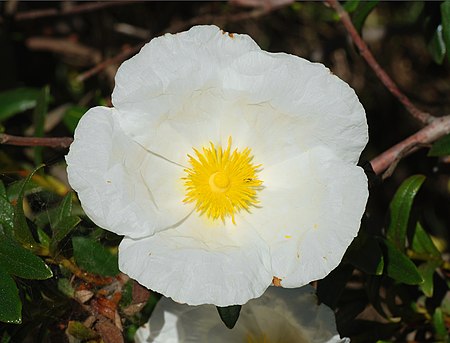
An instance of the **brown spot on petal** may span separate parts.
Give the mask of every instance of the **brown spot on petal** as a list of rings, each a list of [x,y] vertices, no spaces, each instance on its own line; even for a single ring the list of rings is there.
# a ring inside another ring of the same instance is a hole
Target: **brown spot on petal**
[[[278,287],[282,287],[281,283],[282,279],[279,278],[274,276],[272,282],[274,286]]]
[[[234,38],[234,33],[228,33],[228,35],[230,38]]]

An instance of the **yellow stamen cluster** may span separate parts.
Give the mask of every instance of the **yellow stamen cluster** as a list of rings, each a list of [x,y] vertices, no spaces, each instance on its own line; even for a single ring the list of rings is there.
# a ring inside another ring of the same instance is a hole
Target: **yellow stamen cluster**
[[[231,152],[231,138],[229,138],[227,147],[224,151],[221,147],[217,147],[212,143],[207,147],[203,147],[201,152],[194,147],[195,157],[188,155],[191,168],[185,169],[187,176],[183,178],[186,189],[186,196],[183,202],[188,203],[195,203],[195,208],[200,214],[204,214],[209,218],[214,220],[221,219],[223,222],[227,216],[232,218],[233,223],[235,223],[235,214],[243,209],[248,211],[251,206],[255,206],[258,202],[257,197],[257,191],[261,188],[262,182],[258,179],[256,174],[261,165],[253,165],[252,160],[251,151],[248,147],[241,151],[235,150]]]

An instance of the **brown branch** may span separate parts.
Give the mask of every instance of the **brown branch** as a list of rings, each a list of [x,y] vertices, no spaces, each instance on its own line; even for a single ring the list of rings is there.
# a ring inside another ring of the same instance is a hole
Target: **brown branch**
[[[227,22],[233,22],[257,18],[268,14],[288,4],[287,2],[282,4],[269,7],[259,8],[249,11],[243,11],[243,12],[220,15],[207,14],[198,16],[183,22],[177,22],[167,28],[164,32],[174,33],[188,28],[194,25],[215,23],[220,26]],[[102,71],[110,65],[121,62],[130,56],[138,52],[145,43],[144,42],[135,46],[122,51],[117,55],[102,62],[90,69],[77,76],[77,81],[80,82],[84,81]]]
[[[378,175],[389,169],[391,165],[396,165],[398,163],[399,159],[410,154],[415,151],[421,146],[432,143],[443,136],[450,133],[450,115],[448,115],[443,117],[435,118],[432,123],[422,129],[406,139],[395,145],[370,161],[374,172]],[[385,175],[386,177],[390,175]]]
[[[390,77],[377,62],[366,44],[354,26],[348,13],[340,4],[337,0],[324,0],[326,4],[332,7],[336,12],[340,18],[344,26],[363,57],[379,79],[386,87],[404,106],[412,116],[424,125],[431,123],[435,117],[428,113],[418,109],[398,87]]]
[[[41,18],[59,16],[77,14],[115,6],[124,5],[137,2],[139,1],[110,1],[108,2],[91,2],[78,5],[73,7],[60,9],[51,8],[47,9],[37,10],[33,10],[25,12],[21,12],[17,13],[14,17],[15,20],[20,21],[31,20]]]
[[[73,141],[73,138],[69,137],[30,137],[16,136],[5,134],[0,134],[0,144],[5,144],[19,146],[43,146],[55,148],[68,148]]]
[[[109,66],[109,65],[121,62],[126,59],[130,56],[138,52],[144,44],[144,42],[133,47],[125,49],[117,55],[111,58],[105,60],[88,70],[77,76],[76,80],[79,82],[82,82],[96,74],[100,72]]]

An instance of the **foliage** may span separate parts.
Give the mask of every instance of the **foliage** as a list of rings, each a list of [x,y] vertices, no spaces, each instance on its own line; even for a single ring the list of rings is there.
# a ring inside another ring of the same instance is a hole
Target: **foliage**
[[[131,341],[134,331],[149,318],[159,296],[129,279],[118,271],[117,248],[120,238],[97,227],[84,214],[76,196],[64,180],[64,152],[40,147],[31,148],[3,147],[0,156],[2,171],[0,185],[0,322],[0,342],[24,341],[34,338],[42,342],[88,341],[93,342],[108,341],[119,342],[122,336]],[[433,143],[428,152],[403,163],[394,177],[384,183],[378,182],[370,189],[371,198],[359,233],[347,251],[340,265],[325,278],[317,281],[317,290],[320,301],[335,309],[338,329],[343,336],[351,337],[352,342],[378,341],[383,342],[414,340],[424,342],[445,342],[449,340],[448,330],[450,319],[450,263],[448,259],[448,213],[450,174],[447,169],[450,152],[450,134]],[[72,135],[79,120],[89,107],[108,102],[111,87],[100,77],[96,81],[76,82],[74,75],[82,74],[83,69],[64,55],[48,77],[36,87],[33,79],[25,80],[26,87],[2,86],[5,90],[0,93],[0,122],[5,132],[23,135],[44,136]],[[336,44],[341,44],[333,58],[344,52],[348,59],[368,82],[360,90],[362,102],[366,107],[374,138],[367,150],[371,157],[400,140],[410,128],[398,107],[375,85],[372,74],[365,75],[351,47],[347,47],[328,11],[318,3],[296,4],[258,20],[264,33],[260,39],[275,50],[282,44],[288,45],[291,35],[281,36],[276,30],[287,22],[298,25],[298,15],[304,22],[319,28],[309,41],[316,42],[329,36],[334,39],[326,48],[316,48],[322,54]],[[396,20],[394,15],[384,17],[376,14],[395,11],[394,6],[376,1],[349,0],[344,4],[358,30],[362,31],[371,19],[393,25],[418,28],[420,40],[424,45],[420,55],[436,72],[422,79],[417,75],[398,76],[407,86],[408,76],[415,79],[413,87],[436,74],[447,73],[450,59],[450,0],[433,4],[419,3],[414,17]],[[437,81],[433,89],[433,80],[421,89],[409,88],[411,94],[421,94],[426,87],[431,94],[421,102],[435,101],[433,94],[447,94],[450,90]],[[241,306],[218,308],[219,315],[227,327],[232,328],[238,319]],[[204,4],[203,11],[230,11],[230,4]],[[404,44],[397,33],[383,39],[397,50]],[[399,60],[404,54],[390,55],[397,66],[410,60]],[[298,49],[314,55],[307,43]],[[419,42],[415,41],[408,43],[413,49]],[[167,6],[165,15],[175,9]],[[440,104],[448,111],[450,104]],[[383,93],[383,101],[375,101]],[[153,6],[148,3],[135,6]],[[251,23],[246,28],[255,29]]]

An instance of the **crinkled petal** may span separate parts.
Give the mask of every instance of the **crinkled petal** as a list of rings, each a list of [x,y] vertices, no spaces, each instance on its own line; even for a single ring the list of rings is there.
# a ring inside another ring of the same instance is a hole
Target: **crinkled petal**
[[[264,162],[276,163],[283,160],[286,156],[291,156],[316,146],[324,145],[335,152],[338,157],[355,164],[368,139],[368,132],[365,112],[354,91],[343,81],[333,74],[322,64],[310,62],[297,56],[281,53],[268,53],[264,51],[252,51],[233,61],[226,76],[223,87],[245,94],[245,103],[260,107],[262,111],[243,116],[253,130],[249,132],[261,141],[263,136],[268,143],[264,144],[265,155],[269,155]],[[272,122],[271,129],[268,129],[268,122]]]
[[[176,301],[192,305],[205,304],[213,304],[219,306],[225,306],[245,303],[250,299],[260,296],[271,283],[270,260],[269,248],[250,227],[215,224],[194,214],[176,228],[161,232],[151,237],[135,240],[125,237],[119,247],[119,266],[122,271],[148,288],[170,297]]]
[[[317,298],[312,287],[308,285],[302,288],[292,290],[270,287],[261,298],[251,300],[242,307],[239,319],[233,330],[227,329],[220,320],[217,311],[214,306],[207,305],[199,306],[191,306],[178,304],[166,298],[162,298],[156,306],[149,323],[139,329],[135,337],[135,343],[152,342],[156,343],[171,342],[199,343],[214,342],[220,343],[252,341],[311,343],[344,343],[350,341],[346,339],[340,339],[337,333],[333,311],[325,305],[317,305]]]
[[[301,155],[273,166],[267,167],[260,173],[265,187],[259,194],[260,207],[255,209],[249,214],[240,214],[256,228],[263,239],[270,243],[271,249],[273,275],[280,279],[282,287],[298,287],[317,279],[321,279],[337,266],[350,243],[357,234],[368,195],[367,180],[362,168],[340,161],[330,150],[323,148],[315,148]]]
[[[368,140],[368,133],[364,110],[353,90],[321,64],[313,63],[293,55],[279,53],[275,54],[262,51],[249,36],[236,34],[231,37],[214,26],[197,26],[186,32],[155,38],[141,50],[139,54],[124,63],[118,71],[112,103],[121,111],[120,122],[126,133],[150,150],[180,164],[186,163],[186,154],[191,152],[192,147],[200,148],[210,141],[217,144],[227,140],[230,135],[255,150],[255,154],[263,151],[258,157],[266,164],[276,163],[315,146],[324,145],[333,150],[343,160],[355,163]],[[169,149],[175,140],[178,144],[179,150]]]
[[[87,215],[99,226],[119,234],[136,238],[146,236],[175,225],[189,214],[193,210],[188,205],[180,206],[184,195],[182,182],[183,168],[150,153],[137,144],[125,135],[116,121],[116,111],[110,108],[102,107],[95,107],[87,112],[82,118],[75,132],[74,141],[66,158],[68,175],[70,184],[77,192],[83,208]]]

